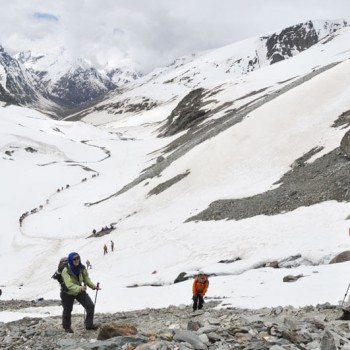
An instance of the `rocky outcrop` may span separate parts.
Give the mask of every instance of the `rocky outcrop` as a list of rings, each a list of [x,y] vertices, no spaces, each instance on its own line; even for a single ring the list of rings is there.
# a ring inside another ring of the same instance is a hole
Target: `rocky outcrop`
[[[17,103],[26,104],[36,104],[40,96],[40,92],[35,91],[34,84],[35,78],[28,72],[25,69],[18,61],[13,58],[0,46],[0,70],[2,74],[0,74],[0,86],[1,90],[0,93],[4,101],[4,98],[6,102],[12,103],[12,101],[17,101]]]
[[[326,36],[331,34],[342,27],[347,25],[345,21],[324,21],[324,23],[321,21],[307,21],[309,22],[302,23],[286,28],[279,33],[275,33],[268,37],[266,43],[267,53],[267,57],[270,61],[271,64],[290,58],[314,45]],[[324,27],[321,30],[318,26]]]
[[[192,91],[181,100],[177,106],[171,113],[167,120],[166,124],[162,128],[163,132],[160,136],[171,136],[188,129],[198,124],[205,119],[206,112],[203,108],[203,100],[205,95],[205,91],[203,88],[199,88]]]
[[[341,143],[340,147],[343,153],[349,158],[350,158],[350,129],[344,136],[341,141]]]

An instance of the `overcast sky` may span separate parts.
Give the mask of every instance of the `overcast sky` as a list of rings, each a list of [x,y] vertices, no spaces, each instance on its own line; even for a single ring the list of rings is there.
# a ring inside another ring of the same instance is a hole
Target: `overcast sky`
[[[75,55],[88,57],[95,63],[103,65],[108,61],[114,64],[131,60],[135,61],[143,72],[147,72],[153,68],[169,64],[173,59],[186,54],[222,46],[243,39],[271,32],[310,19],[335,19],[344,18],[349,22],[350,0],[167,0],[0,0],[0,44],[11,54],[24,50],[40,51],[44,52],[54,47],[64,46]]]

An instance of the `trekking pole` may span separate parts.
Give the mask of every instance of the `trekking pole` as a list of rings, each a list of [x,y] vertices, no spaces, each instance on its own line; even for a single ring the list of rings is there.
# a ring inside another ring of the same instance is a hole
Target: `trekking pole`
[[[94,305],[96,305],[97,295],[99,288],[99,282],[97,282],[96,289],[95,300]]]
[[[341,305],[341,308],[343,308],[344,302],[350,287],[350,282],[348,286],[348,287],[344,296],[344,298]]]
[[[85,310],[86,300],[86,291],[84,291],[84,308],[83,306],[84,310],[84,314],[83,315],[84,319],[83,319],[85,323],[85,314],[86,308]],[[88,284],[84,283],[84,287],[88,286],[86,285]]]

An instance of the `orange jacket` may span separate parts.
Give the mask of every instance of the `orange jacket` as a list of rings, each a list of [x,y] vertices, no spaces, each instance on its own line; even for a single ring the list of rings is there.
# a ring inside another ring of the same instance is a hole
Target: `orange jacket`
[[[206,276],[205,275],[200,277],[198,275],[194,280],[192,290],[193,291],[193,295],[195,295],[198,293],[204,296],[206,294],[209,284],[209,282]]]

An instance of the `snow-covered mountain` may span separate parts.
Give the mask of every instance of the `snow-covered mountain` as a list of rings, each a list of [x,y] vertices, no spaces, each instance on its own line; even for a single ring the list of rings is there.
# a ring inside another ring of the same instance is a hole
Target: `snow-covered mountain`
[[[113,89],[136,79],[139,75],[129,67],[110,67],[99,70],[93,66],[91,62],[83,58],[73,58],[66,49],[61,47],[54,51],[44,54],[34,54],[30,51],[20,53],[15,56],[31,73],[39,78],[40,84],[43,84],[48,92],[51,99],[66,109],[70,109],[91,101]]]
[[[348,249],[350,206],[350,99],[350,27],[328,22],[309,22],[295,27],[305,38],[299,42],[289,28],[284,34],[267,35],[178,60],[174,65],[160,69],[130,84],[118,96],[110,92],[108,99],[69,118],[83,121],[55,121],[34,110],[2,103],[0,110],[0,140],[1,158],[0,193],[2,232],[0,236],[0,266],[6,266],[1,275],[3,298],[59,298],[56,282],[50,279],[60,257],[71,251],[79,251],[84,261],[88,258],[93,263],[92,280],[101,282],[98,311],[106,312],[191,303],[191,277],[200,269],[211,275],[208,296],[222,302],[221,307],[256,307],[286,305],[297,306],[327,302],[336,303],[343,297],[348,283],[344,276],[350,263],[328,264],[336,255]],[[116,251],[103,257],[103,245],[114,240]],[[249,60],[258,56],[260,65],[249,71]],[[295,283],[283,283],[285,275],[299,276]],[[105,235],[101,228],[111,224],[116,228]],[[61,310],[57,308],[43,311],[58,315]],[[182,283],[174,283],[178,276],[182,276]],[[100,232],[92,236],[93,228]],[[14,260],[22,263],[8,264]]]
[[[17,60],[12,57],[0,46],[0,99],[5,102],[26,105],[30,105],[34,108],[40,109],[40,107],[48,111],[55,110],[56,106],[47,99],[44,92],[40,87],[40,82],[36,81],[36,77],[26,70]]]
[[[194,89],[211,87],[235,79],[242,80],[251,73],[280,61],[288,59],[299,54],[305,50],[310,48],[324,39],[331,40],[341,28],[345,28],[347,24],[344,20],[320,21],[310,21],[286,28],[278,32],[234,43],[221,48],[195,54],[177,59],[169,67],[159,68],[138,80],[133,84],[128,85],[129,90],[122,94],[118,91],[113,98],[109,97],[89,110],[83,110],[82,116],[90,112],[104,110],[110,115],[110,119],[128,116],[143,110],[148,110],[158,105],[162,105],[168,101],[178,101]]]
[[[39,110],[45,110],[48,114],[58,115],[89,102],[103,95],[112,90],[138,78],[139,74],[129,66],[115,67],[108,65],[101,69],[95,68],[92,63],[82,58],[73,58],[64,48],[60,48],[55,51],[44,54],[34,54],[30,51],[19,53],[12,58],[1,46],[0,53],[0,75],[1,97],[3,101],[13,100],[20,104],[30,106]]]

